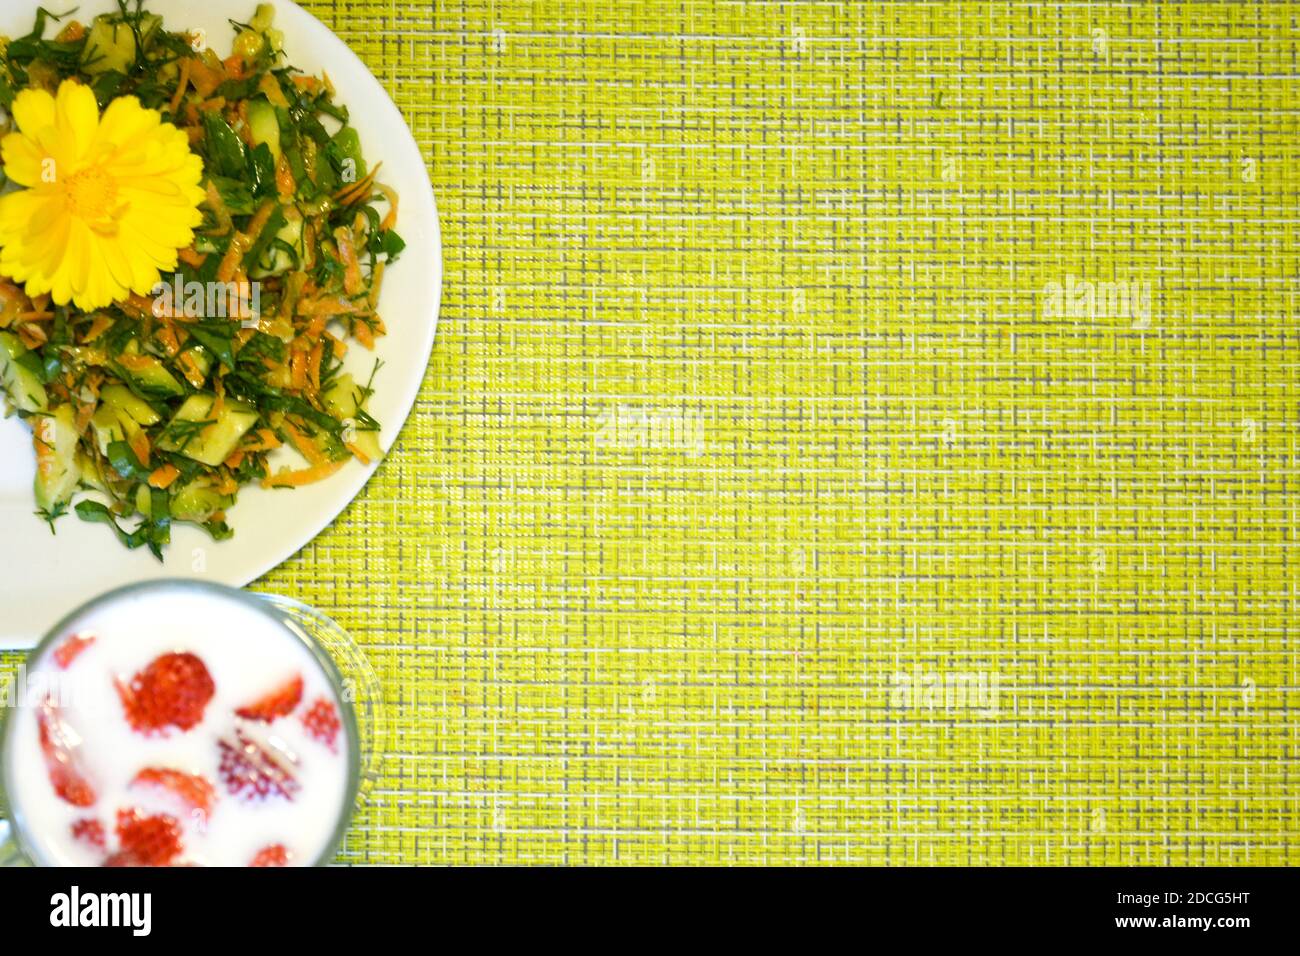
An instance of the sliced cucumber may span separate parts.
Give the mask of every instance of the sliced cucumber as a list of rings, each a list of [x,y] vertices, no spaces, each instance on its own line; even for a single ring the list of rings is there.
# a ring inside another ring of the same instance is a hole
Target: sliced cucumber
[[[207,421],[216,396],[199,393],[191,396],[182,404],[156,444],[161,450],[176,452],[213,467],[221,464],[235,449],[243,435],[257,422],[259,416],[255,409],[240,401],[227,399],[216,421],[202,428],[185,425]]]
[[[261,256],[256,266],[249,271],[250,278],[258,279],[281,274],[294,266],[294,256],[277,245],[270,245]],[[277,231],[275,238],[301,253],[303,221],[299,218],[290,220]]]
[[[63,350],[72,362],[86,366],[105,367],[109,364],[108,356],[103,349],[92,346],[64,346]]]
[[[96,410],[91,419],[91,424],[99,451],[102,455],[107,456],[109,445],[116,441],[125,441],[127,437],[125,426],[112,407],[102,404]]]
[[[275,108],[270,102],[260,99],[249,102],[248,111],[249,131],[255,145],[266,143],[277,163],[281,156],[280,128]]]
[[[72,406],[66,404],[32,419],[37,463],[37,470],[35,482],[35,499],[40,510],[51,511],[69,501],[79,482],[81,470],[77,458],[78,437]]]
[[[252,29],[259,32],[263,32],[271,28],[274,21],[274,6],[268,3],[259,3],[255,9],[254,14],[249,24]]]
[[[123,376],[140,391],[152,395],[167,397],[176,397],[184,393],[183,387],[167,369],[160,360],[153,356],[140,353],[137,343],[132,341],[124,351],[116,366]]]
[[[204,346],[194,345],[182,352],[179,357],[185,361],[178,361],[178,366],[191,385],[196,388],[201,388],[206,381],[212,367],[212,355]]]
[[[237,34],[233,47],[234,53],[251,61],[266,52],[278,53],[283,51],[283,32],[272,28],[274,17],[274,7],[269,4],[259,4],[247,28]]]
[[[103,389],[100,396],[101,402],[91,419],[91,424],[100,453],[107,456],[109,446],[112,442],[129,440],[140,428],[156,424],[160,419],[158,413],[123,385],[109,385]]]
[[[81,57],[81,70],[91,76],[111,72],[127,73],[135,63],[137,53],[134,29],[119,15],[100,15],[95,18],[88,33]],[[162,22],[161,15],[145,14],[140,21],[140,34],[144,46],[148,47]]]
[[[47,407],[47,395],[44,387],[35,373],[19,362],[29,353],[15,334],[0,331],[0,382],[12,403],[22,412],[39,412]]]
[[[169,505],[172,517],[184,521],[203,522],[209,520],[215,512],[227,510],[234,502],[234,497],[219,494],[213,489],[195,481],[187,484],[174,495]]]
[[[149,404],[138,397],[128,388],[122,385],[108,385],[103,388],[100,394],[102,405],[110,407],[118,414],[126,417],[137,426],[149,426],[155,424],[160,420],[160,416]]]

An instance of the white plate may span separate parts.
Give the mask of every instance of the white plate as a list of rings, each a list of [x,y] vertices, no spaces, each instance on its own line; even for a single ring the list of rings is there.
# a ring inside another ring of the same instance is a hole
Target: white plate
[[[195,577],[241,587],[289,558],[328,525],[359,492],[376,467],[352,462],[330,479],[289,492],[246,487],[227,518],[236,535],[230,540],[215,543],[200,529],[177,524],[162,564],[145,550],[125,551],[106,526],[87,524],[71,514],[57,521],[55,536],[36,515],[32,491],[34,461],[29,428],[16,418],[0,421],[0,648],[27,648],[68,611],[101,592],[128,583],[162,577]],[[435,204],[423,157],[398,109],[360,60],[324,25],[293,3],[276,0],[276,26],[284,31],[287,60],[307,73],[328,72],[358,131],[368,162],[383,161],[382,180],[401,194],[398,229],[408,246],[396,265],[386,272],[380,307],[388,331],[371,354],[353,343],[344,365],[364,380],[376,356],[385,362],[376,379],[370,411],[382,425],[381,442],[390,450],[415,400],[427,366],[435,332],[441,280],[440,236]],[[217,53],[227,54],[234,35],[228,20],[248,22],[258,0],[154,0],[146,7],[162,14],[169,30],[203,29]],[[15,37],[30,33],[38,3],[7,0],[0,8],[0,34]],[[96,14],[116,9],[113,0],[80,2],[76,17],[86,24]]]

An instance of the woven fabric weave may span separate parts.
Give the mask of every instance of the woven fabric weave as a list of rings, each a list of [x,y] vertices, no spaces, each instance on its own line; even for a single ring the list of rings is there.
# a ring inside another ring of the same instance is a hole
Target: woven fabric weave
[[[256,586],[311,601],[352,631],[379,672],[392,722],[377,782],[340,855],[354,863],[785,864],[1272,864],[1300,862],[1296,748],[1297,456],[1297,6],[1283,3],[1034,4],[342,0],[306,3],[370,65],[404,113],[428,159],[444,228],[445,288],[436,351],[413,415],[375,480],[327,532]]]

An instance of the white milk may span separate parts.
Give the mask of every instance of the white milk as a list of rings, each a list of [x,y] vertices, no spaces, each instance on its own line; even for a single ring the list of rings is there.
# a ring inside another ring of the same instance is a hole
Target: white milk
[[[262,848],[279,843],[289,850],[291,865],[311,865],[329,845],[349,794],[347,728],[339,730],[334,751],[307,733],[300,717],[322,696],[340,707],[330,681],[303,643],[271,617],[236,600],[176,585],[130,595],[92,610],[70,624],[39,660],[28,661],[24,705],[11,712],[6,759],[10,804],[39,863],[50,865],[99,865],[107,854],[72,836],[74,821],[100,819],[108,837],[108,853],[115,849],[117,810],[136,808],[146,814],[167,813],[181,822],[183,851],[174,862],[213,866],[246,866]],[[200,723],[185,732],[173,726],[147,737],[129,726],[114,680],[126,683],[158,657],[168,652],[191,652],[204,662],[216,688]],[[236,727],[276,741],[298,758],[294,773],[300,787],[291,800],[275,795],[250,802],[230,793],[219,774],[218,738],[231,736]],[[39,738],[37,707],[51,681],[57,682],[62,718],[79,742],[78,759],[97,800],[91,807],[75,807],[56,796]],[[204,777],[217,793],[210,816],[189,808],[164,789],[130,784],[138,772],[145,767],[171,768]],[[234,713],[294,678],[300,674],[305,684],[301,702],[293,713],[268,723],[242,720]],[[89,635],[95,638],[64,671],[53,656],[67,635]]]

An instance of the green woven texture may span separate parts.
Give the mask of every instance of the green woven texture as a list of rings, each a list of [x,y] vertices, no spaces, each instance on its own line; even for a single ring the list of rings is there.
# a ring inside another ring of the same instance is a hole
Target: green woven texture
[[[1297,227],[1296,6],[1281,3],[1031,4],[338,0],[305,3],[364,59],[400,106],[427,158],[442,217],[445,273],[437,346],[419,399],[397,445],[365,491],[317,541],[256,585],[315,603],[353,632],[379,674],[391,723],[375,785],[340,854],[343,862],[490,864],[1275,864],[1300,862],[1297,768],[1297,424],[1300,420]]]
[[[1298,861],[1296,644],[1297,235],[1296,10],[1291,4],[931,4],[341,2],[307,4],[352,46],[390,90],[427,155],[444,226],[444,302],[433,361],[413,416],[379,475],[334,527],[260,585],[314,601],[355,633],[379,672],[394,724],[377,785],[341,856],[360,863],[523,863],[1266,864]]]

